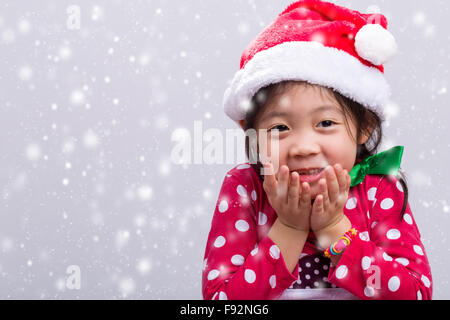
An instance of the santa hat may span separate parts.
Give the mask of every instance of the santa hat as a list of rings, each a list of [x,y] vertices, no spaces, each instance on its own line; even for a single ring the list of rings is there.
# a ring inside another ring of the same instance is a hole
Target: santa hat
[[[243,120],[250,107],[253,95],[261,88],[273,83],[289,80],[300,80],[330,88],[372,110],[381,111],[390,96],[390,88],[384,76],[384,64],[395,54],[397,47],[394,37],[387,29],[387,20],[382,14],[365,14],[327,2],[316,0],[302,0],[291,4],[247,46],[241,57],[240,69],[234,76],[224,95],[224,111],[233,121]]]

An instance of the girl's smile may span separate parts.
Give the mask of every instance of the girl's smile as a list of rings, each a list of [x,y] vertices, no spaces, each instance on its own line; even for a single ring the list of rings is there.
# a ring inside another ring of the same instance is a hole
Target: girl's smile
[[[357,145],[355,138],[356,128],[353,121],[348,121],[344,114],[343,109],[326,88],[303,83],[293,83],[283,94],[274,97],[267,103],[267,107],[262,110],[256,119],[255,125],[256,129],[267,129],[267,149],[264,150],[269,158],[278,157],[278,169],[284,165],[289,168],[290,173],[295,171],[299,173],[301,183],[306,182],[310,184],[313,200],[319,192],[319,181],[324,175],[324,169],[329,165],[339,164],[350,173],[356,161]],[[278,130],[278,155],[270,155],[270,138],[274,131]],[[363,144],[369,136],[363,136],[358,143]],[[279,169],[275,175],[278,180]],[[259,145],[260,150],[266,147]]]
[[[312,169],[304,170],[306,169],[294,170],[290,172],[298,172],[299,174],[300,183],[306,182],[311,183],[317,181],[323,176],[325,168],[321,168],[317,169]]]

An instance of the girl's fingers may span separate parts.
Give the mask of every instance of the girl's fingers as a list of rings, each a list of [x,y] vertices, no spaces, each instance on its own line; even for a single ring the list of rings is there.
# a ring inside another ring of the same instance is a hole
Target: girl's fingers
[[[289,186],[288,197],[288,203],[289,207],[293,210],[297,209],[298,205],[299,197],[299,176],[297,172],[293,172],[292,174],[291,172],[291,181]]]
[[[348,181],[347,178],[347,171],[343,169],[341,169],[338,173],[338,177],[339,187],[341,191],[345,191],[347,188]]]
[[[283,203],[287,203],[287,195],[289,180],[289,170],[287,166],[283,165],[280,169],[278,181],[277,196],[281,199]]]
[[[269,162],[267,162],[263,164],[263,174],[264,176],[268,175],[272,175],[274,174],[272,166],[273,165]]]
[[[322,200],[324,207],[328,207],[330,202],[328,191],[327,180],[323,178],[319,180],[319,189],[320,193],[322,196]]]
[[[265,174],[264,177],[263,187],[266,193],[267,194],[271,194],[275,192],[276,192],[278,184],[274,174],[272,164],[269,163],[264,165]]]
[[[332,202],[336,199],[339,194],[339,184],[335,171],[338,172],[343,169],[342,168],[339,164],[334,165],[336,166],[328,166],[325,170],[325,175],[327,180],[328,192],[328,196],[331,202]]]
[[[348,172],[346,171],[348,170],[344,170],[344,174],[346,178],[347,182],[346,189],[347,190],[350,188],[351,184],[351,178]]]
[[[312,214],[318,214],[323,213],[324,209],[323,202],[323,195],[319,194],[320,195],[317,195],[314,201],[313,207],[312,210]]]
[[[310,207],[311,205],[311,199],[310,188],[309,183],[305,182],[301,184],[301,196],[299,202],[299,207],[305,208],[305,209]]]

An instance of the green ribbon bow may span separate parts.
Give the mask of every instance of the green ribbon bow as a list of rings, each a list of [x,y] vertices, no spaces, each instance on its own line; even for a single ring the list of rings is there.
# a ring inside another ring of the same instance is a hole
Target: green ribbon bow
[[[351,187],[355,186],[362,182],[367,174],[371,174],[396,175],[399,169],[401,163],[401,159],[403,154],[404,148],[403,146],[397,146],[392,148],[374,155],[368,157],[357,164],[353,167],[349,174],[351,178]]]

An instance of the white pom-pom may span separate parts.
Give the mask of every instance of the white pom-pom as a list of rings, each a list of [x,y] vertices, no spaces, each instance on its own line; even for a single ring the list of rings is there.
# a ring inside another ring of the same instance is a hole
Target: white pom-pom
[[[355,48],[359,56],[377,66],[382,65],[393,57],[397,51],[397,45],[395,39],[391,33],[380,25],[378,24],[367,24],[362,27],[355,36]]]

